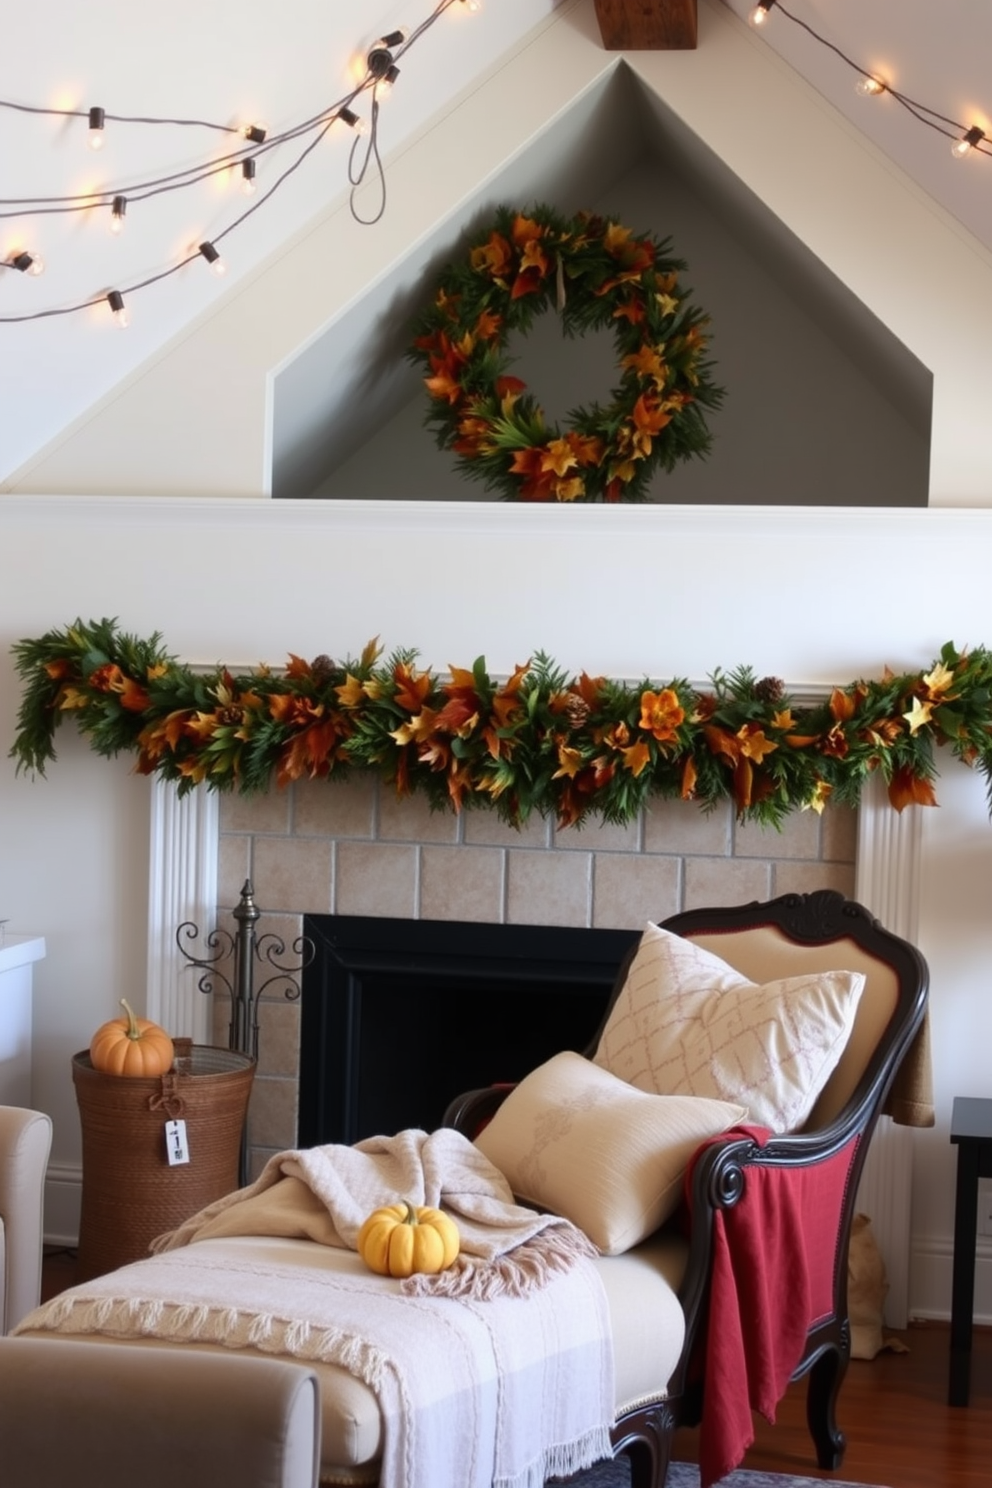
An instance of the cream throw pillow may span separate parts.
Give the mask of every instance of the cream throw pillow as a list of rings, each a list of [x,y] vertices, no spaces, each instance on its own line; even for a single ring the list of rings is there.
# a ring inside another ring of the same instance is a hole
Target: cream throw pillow
[[[565,1217],[582,1229],[603,1254],[620,1254],[653,1232],[678,1207],[685,1167],[701,1142],[728,1129],[744,1117],[743,1107],[715,1100],[647,1095],[576,1053],[566,1051],[553,1057],[516,1085],[474,1143],[503,1174],[518,1199]]]
[[[865,979],[863,973],[847,971],[811,972],[757,986],[712,953],[649,922],[595,1053],[593,1062],[642,1090],[661,1094],[702,1096],[741,1103],[748,1109],[748,1120],[780,1134],[801,1128],[848,1041]]]

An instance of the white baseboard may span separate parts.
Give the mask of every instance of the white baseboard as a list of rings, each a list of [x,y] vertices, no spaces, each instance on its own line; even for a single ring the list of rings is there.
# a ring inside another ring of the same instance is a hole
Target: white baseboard
[[[82,1169],[80,1164],[49,1163],[45,1186],[44,1231],[45,1244],[52,1246],[74,1248],[78,1245],[82,1187]]]
[[[918,1319],[949,1321],[952,1288],[953,1242],[950,1236],[916,1236],[912,1246],[910,1285],[910,1316]],[[977,1325],[992,1326],[992,1238],[977,1237],[975,1251],[975,1287],[973,1321]]]

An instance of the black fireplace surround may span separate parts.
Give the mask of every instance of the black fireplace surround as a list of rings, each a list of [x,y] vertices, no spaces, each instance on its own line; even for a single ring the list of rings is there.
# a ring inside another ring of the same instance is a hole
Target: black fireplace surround
[[[310,914],[302,927],[317,949],[311,965],[303,972],[298,1137],[301,1147],[330,1142],[348,1143],[413,1127],[431,1130],[439,1125],[449,1101],[465,1090],[518,1079],[562,1049],[585,1050],[599,1027],[621,962],[641,932]]]

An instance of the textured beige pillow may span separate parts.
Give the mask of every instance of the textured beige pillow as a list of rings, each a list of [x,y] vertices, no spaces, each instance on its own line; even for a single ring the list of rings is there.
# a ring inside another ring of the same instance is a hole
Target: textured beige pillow
[[[865,980],[863,973],[847,971],[811,972],[759,985],[752,983],[716,955],[649,922],[594,1055],[594,1063],[647,1092],[702,1096],[741,1103],[748,1109],[748,1120],[778,1133],[796,1130],[803,1124],[847,1043]]]
[[[685,1167],[701,1142],[728,1129],[746,1115],[740,1106],[707,1099],[647,1095],[576,1053],[562,1052],[528,1075],[507,1097],[490,1123],[474,1141],[483,1153],[503,1173],[517,1198],[567,1218],[583,1230],[603,1254],[620,1254],[653,1232],[678,1206]]]

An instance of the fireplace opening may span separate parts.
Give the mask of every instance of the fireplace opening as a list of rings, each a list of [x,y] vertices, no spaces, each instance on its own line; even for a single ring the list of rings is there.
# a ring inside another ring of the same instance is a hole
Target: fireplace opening
[[[641,932],[309,914],[304,918],[304,934],[313,941],[317,954],[302,976],[301,1037],[298,1138],[301,1147],[330,1142],[347,1143],[412,1127],[437,1128],[450,1101],[465,1090],[518,1079],[564,1048],[585,1051],[599,1027],[622,960]]]

